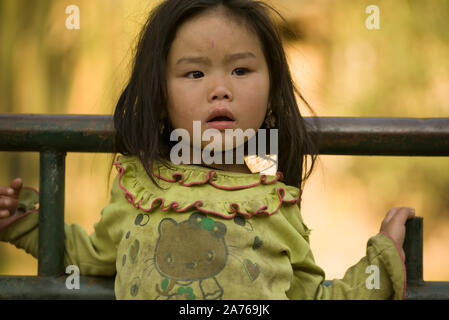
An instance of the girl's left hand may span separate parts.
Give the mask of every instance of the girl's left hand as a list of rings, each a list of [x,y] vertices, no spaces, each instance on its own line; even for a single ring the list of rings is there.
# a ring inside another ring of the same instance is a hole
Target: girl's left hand
[[[399,207],[397,208],[393,208],[389,210],[381,225],[380,231],[386,234],[395,241],[397,245],[400,249],[402,254],[401,258],[405,259],[405,253],[403,249],[403,245],[405,238],[405,224],[407,220],[415,216],[415,209],[406,207]]]

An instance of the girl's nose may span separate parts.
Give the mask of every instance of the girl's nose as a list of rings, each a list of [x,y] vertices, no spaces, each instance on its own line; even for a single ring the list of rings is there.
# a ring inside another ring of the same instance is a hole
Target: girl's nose
[[[228,85],[223,82],[225,81],[220,80],[215,83],[209,95],[209,98],[210,102],[217,100],[219,101],[222,100],[229,100],[229,101],[233,99],[232,93]]]
[[[231,100],[231,96],[232,97],[230,92],[225,92],[228,90],[223,90],[223,89],[221,90],[216,90],[219,92],[215,92],[213,95],[211,100],[213,101],[216,100]]]

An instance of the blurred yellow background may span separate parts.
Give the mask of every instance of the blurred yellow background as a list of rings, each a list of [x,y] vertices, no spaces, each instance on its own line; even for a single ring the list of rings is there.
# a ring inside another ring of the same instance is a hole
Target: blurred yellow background
[[[357,0],[315,0],[270,0],[271,4],[286,18],[297,35],[286,34],[286,50],[296,83],[318,116],[366,117],[449,117],[449,2],[444,0],[425,1],[415,0],[399,0],[386,2]],[[138,33],[155,1],[131,0],[39,0],[0,0],[0,113],[111,114],[129,75],[133,49]],[[368,238],[379,231],[381,221],[390,207],[407,206],[416,208],[417,215],[424,217],[424,281],[449,281],[449,163],[448,158],[320,156],[318,164],[304,191],[302,213],[305,223],[312,229],[311,244],[317,263],[325,270],[327,279],[341,278],[346,270],[364,256]],[[109,199],[108,179],[115,177],[115,171],[108,177],[112,154],[69,153],[66,159],[65,222],[80,224],[90,233]],[[37,153],[20,153],[0,152],[0,185],[6,185],[15,177],[22,177],[26,185],[39,188],[39,159]],[[0,275],[36,275],[37,260],[7,243],[0,243]],[[76,4],[80,11],[80,29],[66,29],[66,7]],[[371,14],[364,12],[372,3],[379,7],[380,29],[369,30],[365,23]],[[304,107],[302,115],[310,115]]]

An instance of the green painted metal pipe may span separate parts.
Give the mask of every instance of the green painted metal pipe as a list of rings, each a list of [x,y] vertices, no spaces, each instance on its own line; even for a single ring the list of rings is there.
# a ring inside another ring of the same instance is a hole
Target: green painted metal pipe
[[[405,118],[370,118],[348,117],[305,117],[308,129],[317,141],[320,154],[349,155],[385,155],[408,156],[449,156],[449,118],[433,118],[427,119]],[[40,151],[44,146],[68,152],[115,152],[114,141],[114,130],[112,116],[100,115],[55,115],[33,114],[0,114],[0,150],[9,151]]]
[[[418,286],[424,284],[423,275],[423,217],[415,217],[406,221],[406,232],[404,244],[403,246],[405,254],[405,259],[407,278],[407,285],[413,285]]]
[[[87,299],[108,300],[115,299],[114,290],[114,279],[105,277],[94,277],[80,276],[79,280],[79,289],[69,289],[66,284],[67,276],[55,277],[25,276],[0,276],[0,299],[69,299],[73,300],[80,299]]]
[[[449,282],[442,282],[426,281],[419,285],[408,285],[405,298],[407,300],[449,300]]]
[[[39,210],[39,241],[38,264],[38,274],[41,276],[56,276],[64,274],[64,213],[65,169],[65,152],[48,149],[40,151],[40,165]]]
[[[39,152],[42,148],[51,148],[68,152],[114,152],[113,125],[112,116],[96,115],[57,115],[35,114],[0,114],[0,150],[9,151],[35,151]]]
[[[114,279],[105,277],[94,277],[80,276],[80,288],[69,290],[66,285],[67,276],[55,277],[17,276],[0,276],[0,299],[66,299],[75,300],[79,299],[100,300],[110,300],[115,299],[114,290]],[[419,286],[407,285],[406,300],[449,299],[449,286],[447,282],[435,282],[431,281]],[[325,285],[330,285],[332,281],[326,281]]]
[[[449,156],[449,118],[430,118],[426,119],[408,118],[351,118],[329,117],[322,117],[318,118],[308,118],[304,119],[311,125],[311,133],[317,136],[319,150],[319,154],[340,155],[377,155],[400,156]]]

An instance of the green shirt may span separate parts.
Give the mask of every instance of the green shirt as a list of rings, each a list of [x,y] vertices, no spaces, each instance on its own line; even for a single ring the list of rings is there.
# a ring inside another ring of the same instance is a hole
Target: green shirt
[[[382,232],[368,240],[366,255],[355,265],[347,270],[343,279],[334,281],[328,286],[323,285],[326,273],[315,263],[309,244],[309,230],[302,220],[300,212],[300,189],[281,183],[282,175],[273,176],[217,171],[193,165],[175,165],[168,167],[153,168],[153,174],[162,189],[154,185],[137,158],[120,156],[115,164],[119,172],[112,187],[110,203],[102,210],[101,218],[90,236],[78,225],[65,225],[65,265],[77,265],[82,275],[115,276],[115,294],[117,299],[392,299],[403,299],[405,291],[405,267],[394,242]],[[38,251],[38,210],[32,210],[37,198],[30,191],[21,190],[21,205],[28,210],[20,219],[0,231],[0,240],[8,241],[37,257]]]

